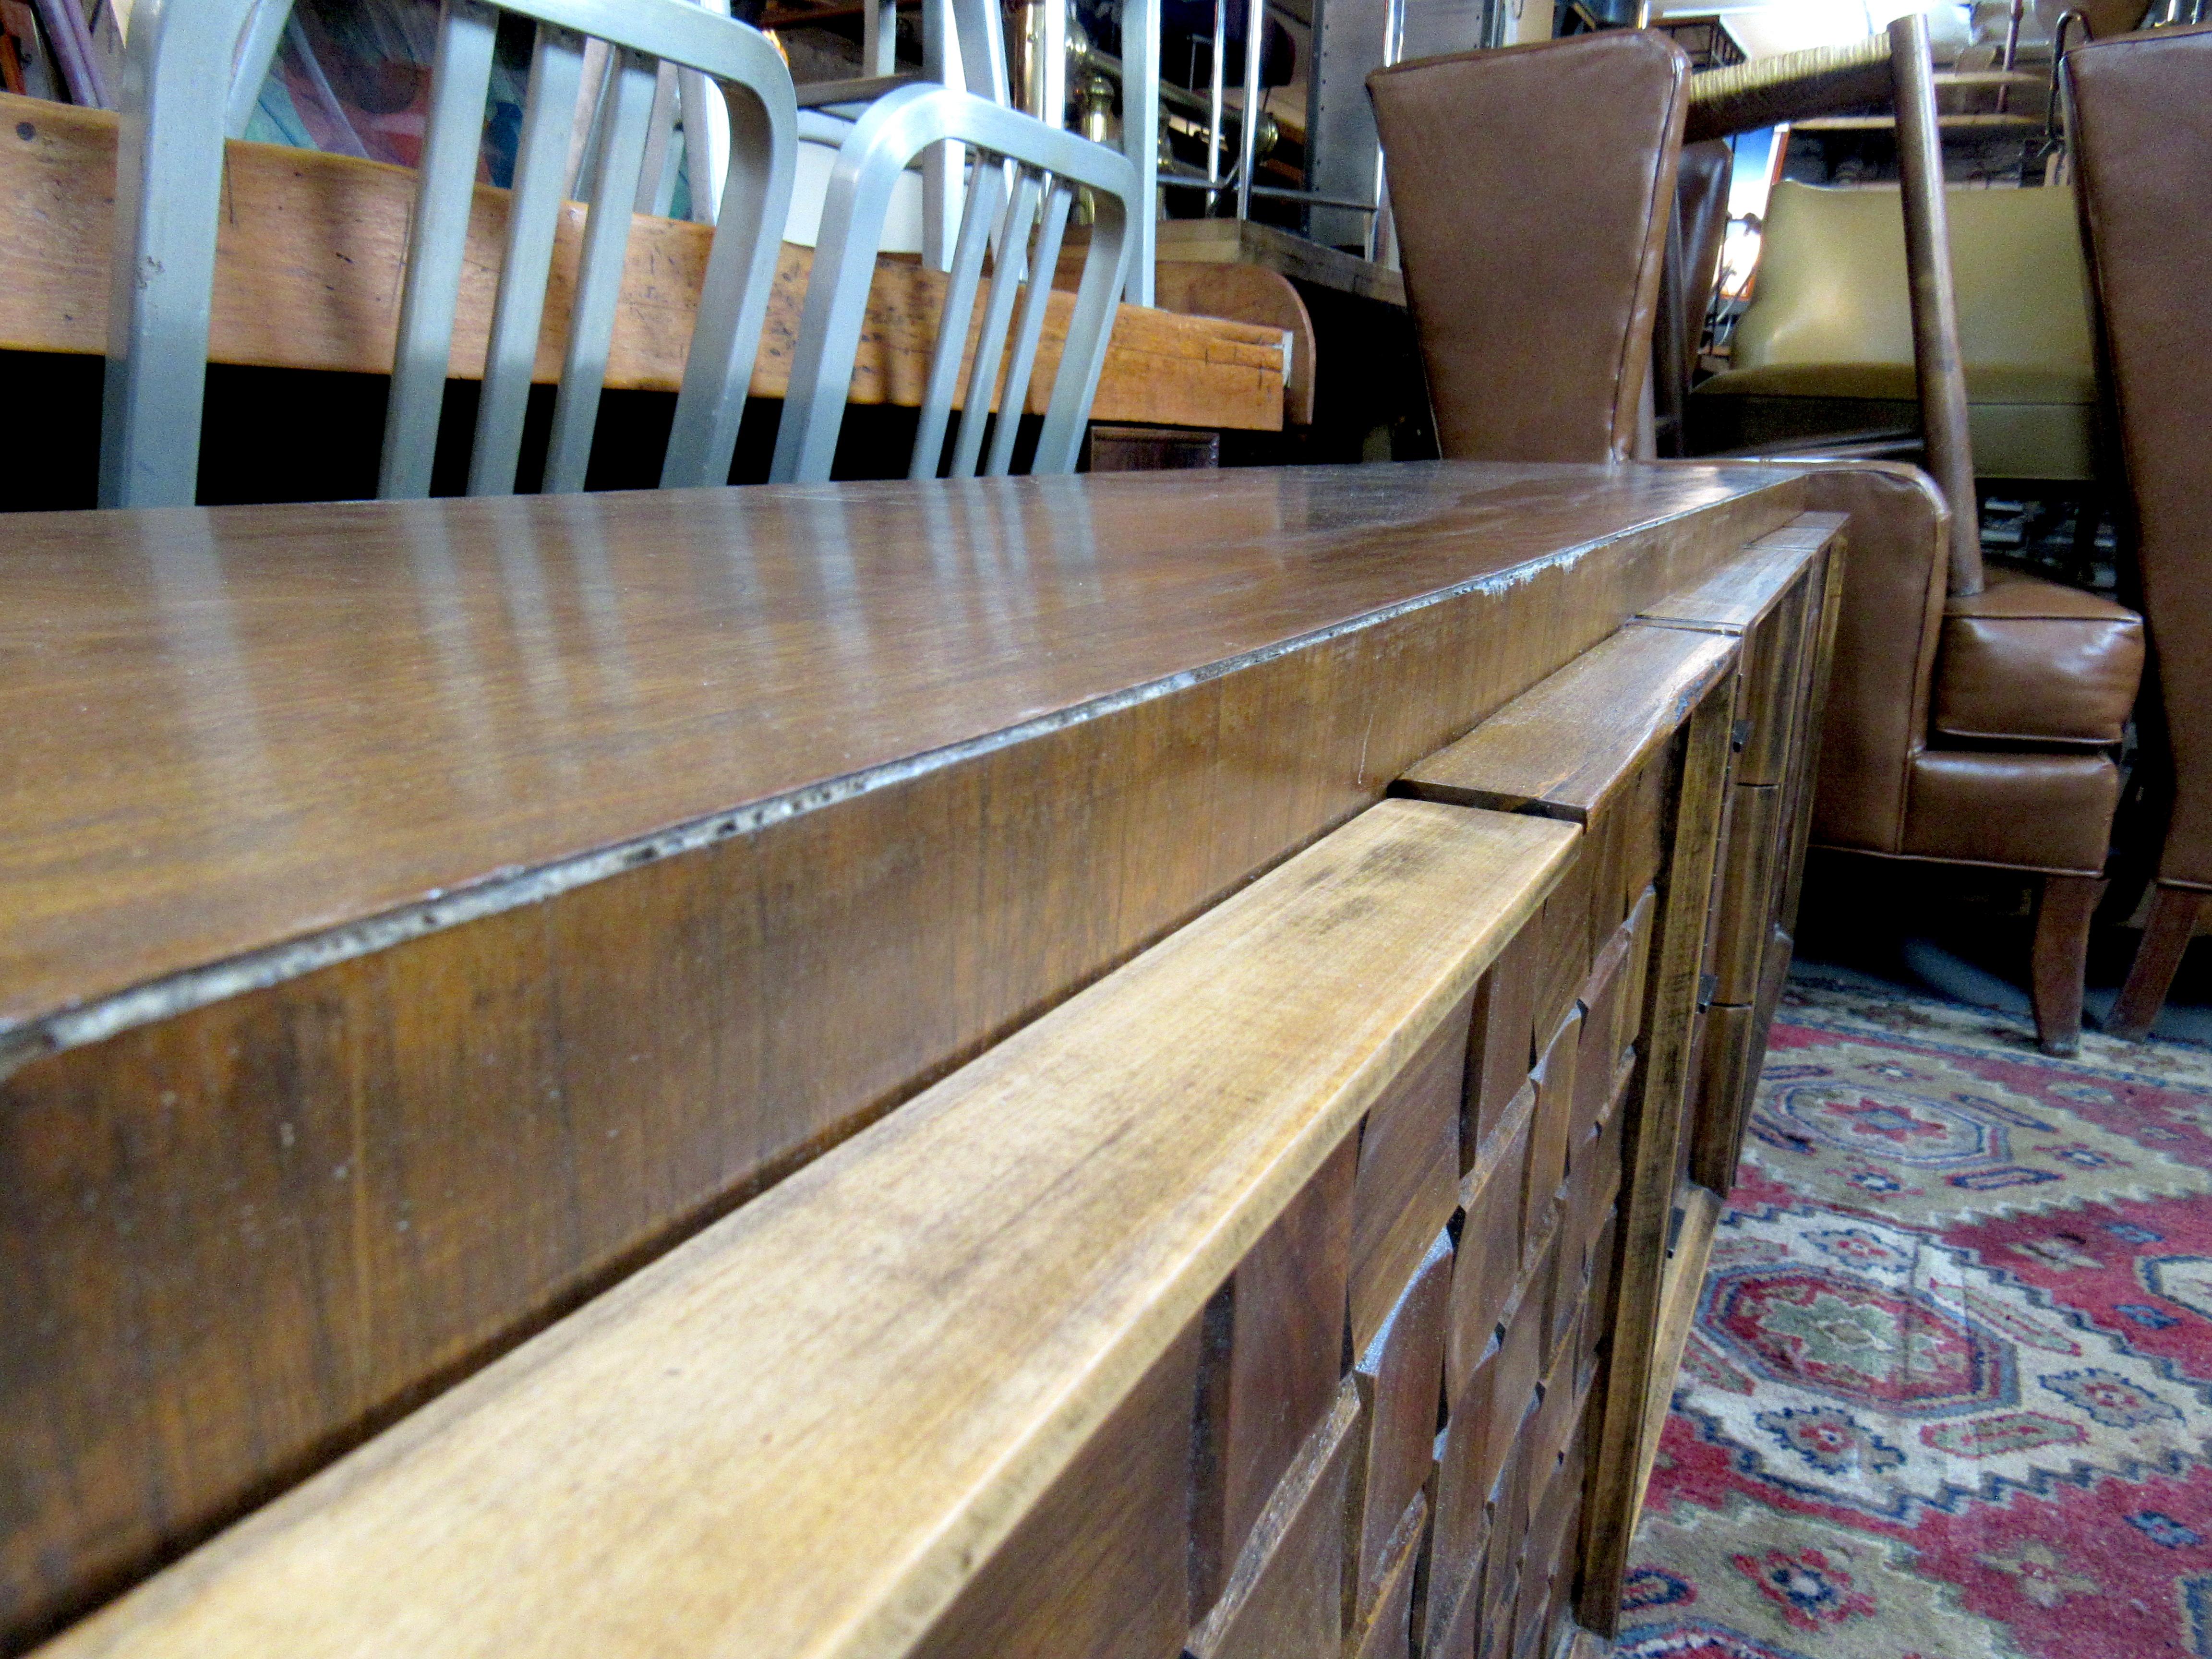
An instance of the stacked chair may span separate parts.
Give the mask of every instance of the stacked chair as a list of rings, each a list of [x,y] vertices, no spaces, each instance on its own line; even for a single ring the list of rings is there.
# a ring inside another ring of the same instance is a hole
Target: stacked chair
[[[926,387],[909,476],[937,477],[986,255],[996,246],[995,275],[966,374],[963,410],[949,461],[951,477],[975,476],[987,425],[993,430],[986,471],[994,477],[1008,473],[1075,187],[1091,189],[1096,216],[1032,470],[1042,472],[1073,472],[1126,275],[1137,176],[1125,156],[992,102],[946,87],[914,86],[891,92],[862,114],[833,174],[771,474],[778,481],[824,481],[830,476],[893,185],[906,168],[932,147],[957,141],[975,155]],[[1000,415],[987,422],[995,389]]]
[[[2155,30],[2096,42],[2068,53],[2076,184],[2102,333],[2117,478],[2129,508],[2159,696],[2146,702],[2147,750],[2170,762],[2171,803],[2146,933],[2107,1028],[2130,1036],[2149,1030],[2212,890],[2212,325],[2206,320],[2207,277],[2212,271],[2212,27]]]
[[[468,476],[472,495],[514,491],[532,385],[587,51],[606,64],[587,168],[597,185],[586,222],[543,485],[549,493],[583,488],[613,331],[632,216],[659,120],[664,66],[714,89],[726,109],[730,142],[705,279],[659,479],[664,487],[726,483],[769,302],[793,188],[800,112],[787,68],[765,36],[714,7],[672,0],[447,0],[432,78],[428,122],[410,232],[378,484],[383,498],[427,496],[447,379],[499,14],[528,17],[538,27]],[[1122,279],[1135,171],[1122,156],[983,98],[940,85],[899,85],[856,112],[839,149],[779,442],[776,477],[827,477],[891,184],[926,149],[974,143],[967,214],[944,306],[924,430],[935,423],[926,474],[934,472],[989,248],[998,252],[964,406],[978,412],[954,443],[953,471],[976,471],[990,395],[1004,374],[1006,409],[1020,411],[1048,309],[1050,276],[1074,186],[1087,187],[1098,210],[1036,466],[1071,471],[1103,361]],[[118,150],[117,208],[100,489],[103,507],[184,505],[194,501],[225,142],[244,94],[210,100],[206,88],[258,84],[285,9],[280,0],[140,0],[131,32]],[[1017,420],[1006,420],[984,467],[1009,471]]]
[[[449,0],[441,25],[378,479],[382,498],[427,496],[449,362],[499,10],[526,15],[538,24],[469,472],[470,494],[512,492],[544,311],[586,39],[601,39],[621,50],[612,118],[599,122],[599,177],[634,181],[641,174],[659,60],[713,77],[726,98],[736,138],[662,477],[664,486],[726,479],[772,286],[796,160],[796,105],[787,69],[757,30],[680,0],[518,0],[497,8],[473,0]],[[100,486],[101,506],[180,506],[194,500],[227,112],[204,88],[231,84],[241,40],[259,9],[252,0],[146,0],[133,17],[118,150],[118,195]],[[630,232],[631,190],[602,189],[588,218],[544,479],[548,489],[581,489]]]
[[[2120,778],[2114,755],[2142,670],[2142,624],[2134,614],[2084,592],[1980,568],[1962,392],[1950,386],[1956,405],[1931,411],[1929,457],[1948,491],[1914,468],[1880,463],[1787,460],[1808,468],[1809,507],[1850,514],[1850,546],[1814,810],[1814,844],[1867,855],[2017,870],[2040,878],[2032,991],[2041,1045],[2061,1054],[2077,1046],[2089,923],[2100,894]],[[1407,289],[1447,457],[1600,461],[1651,452],[1640,417],[1691,89],[1686,58],[1661,35],[1624,32],[1398,65],[1370,78],[1398,219]],[[1866,64],[1848,65],[1844,96],[1865,97]],[[1933,136],[1923,33],[1909,46],[1918,57]],[[1547,184],[1572,179],[1564,208]],[[1923,386],[1923,409],[1945,392]],[[1577,121],[1554,118],[1571,102]]]
[[[1829,434],[1911,427],[1917,416],[1917,392],[1905,249],[1896,201],[1885,191],[1782,183],[1775,186],[1765,216],[1756,295],[1736,327],[1730,368],[1699,385],[1689,403],[1708,447],[1731,449]],[[1978,478],[2075,487],[2094,477],[2093,433],[2095,386],[2084,272],[2071,191],[2052,187],[1947,191],[1946,216],[1956,283],[1960,353],[1966,382],[1969,436]]]
[[[1686,453],[1686,397],[1695,374],[1705,318],[1718,285],[1728,224],[1735,152],[1725,142],[1707,140],[1683,146],[1679,162],[1674,211],[1668,232],[1660,295],[1654,368],[1655,442],[1660,455]]]

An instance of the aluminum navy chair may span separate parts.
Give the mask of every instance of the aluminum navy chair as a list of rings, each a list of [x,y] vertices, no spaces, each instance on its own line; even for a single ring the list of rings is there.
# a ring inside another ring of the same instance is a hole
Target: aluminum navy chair
[[[706,277],[660,479],[664,487],[726,481],[775,275],[796,167],[797,110],[791,76],[771,43],[753,27],[682,0],[448,0],[442,17],[399,316],[377,493],[386,499],[427,495],[451,351],[499,13],[515,13],[538,26],[466,488],[471,495],[513,491],[589,40],[604,41],[611,52],[590,166],[603,182],[587,216],[543,487],[550,492],[582,489],[616,316],[635,190],[651,135],[659,63],[714,82],[727,107],[732,143]],[[226,128],[236,124],[275,49],[282,5],[249,0],[140,0],[129,43],[118,152],[117,215],[100,488],[102,506],[188,505],[194,500]],[[222,101],[204,95],[210,85],[234,88]]]
[[[996,252],[949,459],[951,477],[1005,476],[1012,468],[1018,423],[1036,363],[1066,225],[1078,186],[1090,190],[1096,217],[1031,471],[1073,472],[1127,274],[1138,177],[1124,155],[992,101],[945,87],[913,85],[872,104],[844,143],[830,182],[771,474],[776,481],[821,481],[830,477],[892,189],[901,173],[930,146],[956,141],[973,159],[912,457],[911,477],[938,477],[987,254]],[[1000,418],[985,420],[995,400]]]

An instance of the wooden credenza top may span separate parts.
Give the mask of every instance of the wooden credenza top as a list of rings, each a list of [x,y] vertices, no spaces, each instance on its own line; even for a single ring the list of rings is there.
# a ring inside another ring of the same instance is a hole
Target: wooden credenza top
[[[1120,708],[1310,639],[1778,483],[1775,470],[1430,465],[900,484],[896,483],[0,518],[0,721],[9,732],[0,823],[0,1040],[66,1010],[108,1022],[73,1041],[326,961],[812,808],[957,757]],[[146,987],[185,1002],[88,1014],[101,1000]],[[162,985],[227,963],[228,987]],[[273,950],[304,953],[297,963],[239,959]]]

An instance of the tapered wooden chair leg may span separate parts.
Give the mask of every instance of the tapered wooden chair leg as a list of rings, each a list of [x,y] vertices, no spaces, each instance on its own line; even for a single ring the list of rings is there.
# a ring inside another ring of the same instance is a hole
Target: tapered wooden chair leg
[[[2032,954],[2032,1000],[2039,1046],[2045,1053],[2064,1057],[2078,1051],[2090,924],[2106,884],[2102,878],[2055,874],[2044,877]]]
[[[2156,885],[2148,921],[2123,988],[2105,1027],[2111,1034],[2133,1040],[2145,1036],[2157,1018],[2197,922],[2206,893],[2162,884]]]

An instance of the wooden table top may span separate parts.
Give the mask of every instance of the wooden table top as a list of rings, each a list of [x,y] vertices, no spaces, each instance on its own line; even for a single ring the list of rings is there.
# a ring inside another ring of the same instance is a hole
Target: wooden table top
[[[1448,463],[239,508],[0,515],[0,1067],[55,1041],[41,1022],[75,1019],[73,1042],[833,801],[1255,660],[1297,640],[1779,483],[1778,468],[1516,466]]]

